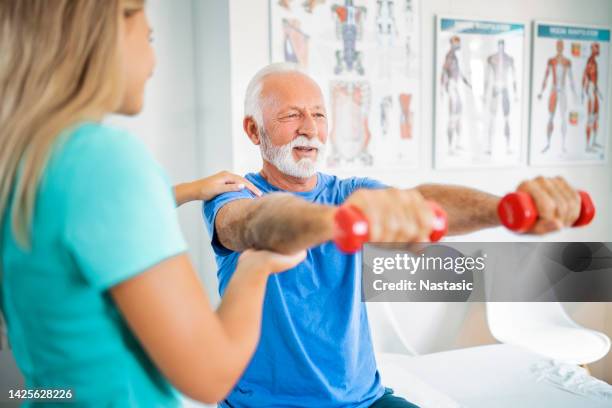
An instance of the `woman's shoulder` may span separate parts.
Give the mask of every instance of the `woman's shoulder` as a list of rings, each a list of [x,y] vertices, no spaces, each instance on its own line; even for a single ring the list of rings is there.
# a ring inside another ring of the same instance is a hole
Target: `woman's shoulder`
[[[83,122],[69,128],[63,132],[58,141],[60,150],[68,149],[73,153],[76,151],[82,155],[100,155],[112,153],[148,151],[146,147],[142,141],[127,131],[107,124],[96,122]]]
[[[142,140],[125,130],[101,123],[93,122],[85,122],[73,126],[65,130],[58,138],[54,147],[50,164],[59,165],[63,168],[86,168],[92,166],[120,166],[127,163],[142,165],[152,165],[157,164],[149,149]]]
[[[88,122],[76,125],[64,131],[56,142],[47,167],[46,175],[52,180],[58,181],[66,185],[79,185],[104,181],[126,182],[130,180],[161,173],[161,168],[143,141],[126,131],[102,123]]]

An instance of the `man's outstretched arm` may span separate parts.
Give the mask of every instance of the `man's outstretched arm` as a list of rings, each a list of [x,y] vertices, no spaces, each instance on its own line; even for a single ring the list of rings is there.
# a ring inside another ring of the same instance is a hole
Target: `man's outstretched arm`
[[[216,233],[220,243],[225,247],[231,250],[240,252],[249,248],[266,249],[288,254],[317,245],[333,238],[333,217],[335,212],[334,207],[312,203],[287,193],[276,193],[255,199],[236,200],[227,204],[219,210],[215,222]]]
[[[374,190],[358,189],[344,202],[360,209],[370,223],[370,242],[427,242],[433,225],[433,214],[426,200],[434,200],[447,211],[450,234],[463,234],[501,225],[496,212],[500,197],[468,187],[430,184],[425,184],[414,189],[402,190],[393,188]],[[312,203],[287,193],[275,193],[261,198],[238,200],[229,203],[219,210],[215,222],[215,230],[220,243],[227,248],[237,252],[248,248],[265,249],[288,254],[320,244],[334,238],[334,218],[336,207]],[[539,177],[522,183],[516,189],[532,195],[540,218],[529,233],[536,234],[545,234],[573,224],[580,214],[580,198],[578,193],[561,177],[550,178]]]
[[[497,215],[497,208],[500,198],[494,195],[474,189],[461,186],[430,184],[425,184],[416,188],[426,199],[434,201],[441,205],[447,213],[449,224],[448,235],[456,235],[469,233],[477,230],[499,226],[500,222]]]
[[[425,184],[416,188],[426,199],[438,202],[447,211],[449,223],[449,234],[453,235],[469,233],[478,230],[498,226],[500,222],[497,212],[500,197],[468,187],[431,184]],[[556,231],[564,227],[572,226],[580,214],[580,198],[577,191],[569,185],[565,179],[561,177],[546,178],[541,176],[522,182],[515,190],[529,194],[533,199],[539,215],[538,220],[528,234],[544,234]]]
[[[334,238],[334,219],[336,207],[312,203],[287,193],[275,193],[261,198],[238,200],[229,203],[220,209],[216,216],[215,227],[218,240],[225,247],[234,251],[241,251],[248,248],[265,249],[287,254],[318,245]],[[428,204],[418,191],[390,188],[376,190],[358,189],[344,203],[358,207],[370,223],[370,240],[374,242],[426,242],[433,226],[433,214]]]

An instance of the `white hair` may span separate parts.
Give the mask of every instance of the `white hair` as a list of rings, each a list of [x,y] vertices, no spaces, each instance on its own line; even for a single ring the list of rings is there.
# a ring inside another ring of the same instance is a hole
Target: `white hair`
[[[270,75],[284,73],[298,73],[311,78],[307,72],[297,64],[284,62],[285,63],[276,63],[270,64],[264,67],[257,72],[248,84],[245,96],[244,117],[252,117],[259,127],[263,127],[263,101],[261,97],[261,93],[263,88],[263,80]]]

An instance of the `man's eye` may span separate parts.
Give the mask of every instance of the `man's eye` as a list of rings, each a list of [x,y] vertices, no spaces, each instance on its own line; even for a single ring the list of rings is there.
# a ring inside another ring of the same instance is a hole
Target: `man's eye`
[[[321,118],[325,118],[325,114],[321,113],[316,113],[315,116]]]
[[[297,113],[293,113],[286,115],[286,118],[295,118],[299,116]]]

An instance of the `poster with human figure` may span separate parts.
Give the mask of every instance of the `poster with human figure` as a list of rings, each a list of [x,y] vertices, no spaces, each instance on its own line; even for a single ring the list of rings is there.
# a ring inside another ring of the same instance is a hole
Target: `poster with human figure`
[[[524,134],[522,125],[523,107],[522,87],[524,71],[525,27],[524,23],[475,20],[438,16],[437,21],[436,80],[434,165],[438,169],[512,166],[519,165],[523,159]]]
[[[610,29],[606,28],[541,22],[536,22],[534,26],[533,79],[531,113],[530,146],[530,161],[532,165],[605,163],[607,159],[608,141],[607,133],[608,119],[606,114],[609,110],[608,98],[605,94],[608,89],[610,58]]]
[[[328,170],[368,175],[377,170],[390,171],[406,168],[414,168],[419,165],[420,121],[420,0],[270,0],[270,45],[272,62],[293,62],[304,68],[321,85],[326,102],[328,118],[328,139],[325,164]]]

